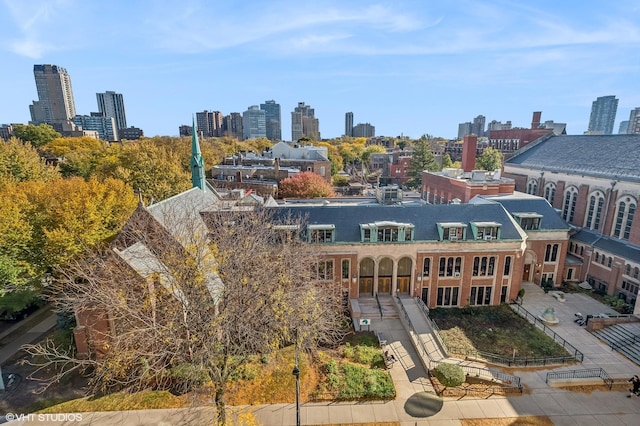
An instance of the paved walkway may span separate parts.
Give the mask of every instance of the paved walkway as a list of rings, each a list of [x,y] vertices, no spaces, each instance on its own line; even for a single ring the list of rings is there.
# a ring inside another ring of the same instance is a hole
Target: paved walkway
[[[427,398],[432,391],[427,374],[407,332],[400,319],[372,319],[372,329],[383,333],[397,360],[390,371],[398,393],[396,400],[385,402],[336,403],[306,403],[301,405],[301,423],[315,425],[340,423],[345,424],[369,422],[398,422],[401,426],[434,425],[460,425],[460,419],[517,417],[522,416],[548,416],[555,425],[640,425],[640,398],[627,399],[624,391],[595,391],[588,394],[547,387],[545,381],[547,370],[533,371],[520,370],[513,373],[521,377],[526,390],[525,395],[484,399],[445,399],[439,412],[429,417],[408,415],[407,411],[418,414],[408,401],[417,394]],[[582,314],[608,312],[605,307],[587,296],[576,294],[567,295],[566,302],[561,303],[535,286],[527,286],[523,306],[532,313],[543,312],[549,306],[553,306],[560,323],[553,329],[586,355],[583,365],[555,368],[562,370],[601,367],[613,377],[629,377],[633,374],[640,374],[640,368],[609,348],[573,321],[573,314],[579,310]],[[11,425],[38,425],[42,426],[69,425],[133,426],[154,425],[210,425],[214,414],[210,407],[177,410],[152,410],[104,413],[82,413],[82,421],[41,421],[37,417],[27,421],[13,421]],[[260,425],[295,425],[296,413],[295,404],[276,404],[250,407],[234,407],[232,417],[246,410],[250,410]],[[421,312],[407,309],[414,328],[419,329]]]

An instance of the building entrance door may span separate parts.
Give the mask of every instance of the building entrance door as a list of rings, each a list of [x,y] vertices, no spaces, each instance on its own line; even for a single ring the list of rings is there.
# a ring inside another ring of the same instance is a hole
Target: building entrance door
[[[392,277],[378,277],[378,293],[383,294],[391,294],[391,289]]]
[[[407,294],[409,293],[410,285],[410,277],[397,277],[397,281],[398,291],[401,294]]]
[[[360,278],[359,287],[359,295],[362,296],[372,296],[373,294],[373,277],[362,277],[364,278]]]
[[[522,279],[524,281],[528,281],[530,280],[530,276],[531,266],[530,264],[525,264],[524,267]]]

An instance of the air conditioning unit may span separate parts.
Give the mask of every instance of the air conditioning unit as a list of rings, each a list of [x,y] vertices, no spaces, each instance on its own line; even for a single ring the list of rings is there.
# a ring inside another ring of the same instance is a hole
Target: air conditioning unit
[[[493,239],[493,236],[491,235],[485,235],[484,238],[484,240],[489,241]]]
[[[456,241],[458,240],[458,236],[456,235],[450,235],[449,238],[450,241]]]
[[[460,276],[460,272],[454,272],[454,277],[459,277]]]

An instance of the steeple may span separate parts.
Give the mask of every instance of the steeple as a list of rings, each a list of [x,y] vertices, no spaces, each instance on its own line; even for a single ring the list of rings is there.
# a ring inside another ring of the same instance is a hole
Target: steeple
[[[196,122],[194,117],[192,117],[193,122],[192,131],[192,152],[191,163],[192,183],[193,187],[197,187],[204,191],[205,188],[205,182],[204,162],[201,153],[197,133],[198,133],[197,128]]]

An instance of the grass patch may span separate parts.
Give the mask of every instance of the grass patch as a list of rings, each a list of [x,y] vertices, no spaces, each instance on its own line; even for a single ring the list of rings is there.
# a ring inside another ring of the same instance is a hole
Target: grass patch
[[[186,396],[177,397],[167,391],[152,391],[148,390],[131,394],[130,393],[120,392],[96,398],[87,397],[64,402],[47,408],[40,411],[42,413],[59,413],[82,412],[134,410],[165,408],[178,408],[186,406],[188,404]]]
[[[438,325],[442,332],[442,336],[446,344],[452,352],[464,355],[466,351],[474,349],[504,356],[512,356],[514,348],[518,357],[554,357],[567,356],[567,352],[551,338],[517,314],[507,304],[498,306],[472,307],[445,309],[434,309],[430,311],[430,316]]]

